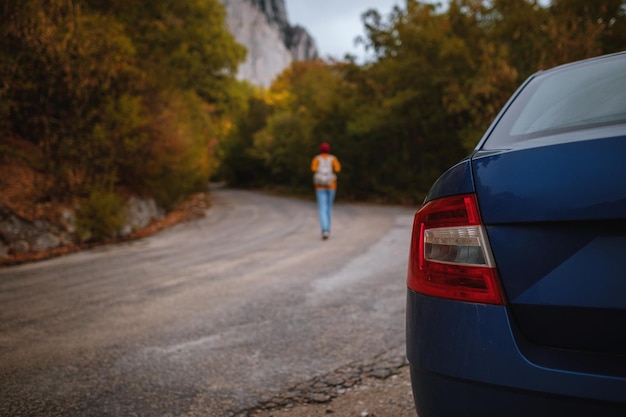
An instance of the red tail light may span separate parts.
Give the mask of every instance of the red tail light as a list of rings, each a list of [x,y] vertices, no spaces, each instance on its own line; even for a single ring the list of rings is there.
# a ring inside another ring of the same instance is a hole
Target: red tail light
[[[481,222],[475,195],[470,194],[433,200],[422,207],[415,215],[409,263],[408,280],[407,284],[410,289],[423,294],[462,301],[504,305],[504,299],[485,230]]]

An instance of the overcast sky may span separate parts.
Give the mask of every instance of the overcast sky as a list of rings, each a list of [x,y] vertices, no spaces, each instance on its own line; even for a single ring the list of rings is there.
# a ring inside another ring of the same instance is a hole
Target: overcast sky
[[[363,46],[355,47],[354,40],[360,35],[364,35],[361,14],[370,9],[375,9],[384,16],[390,13],[394,5],[404,5],[404,0],[285,0],[290,25],[300,25],[306,28],[316,41],[318,49],[322,58],[332,57],[342,59],[347,52],[361,59],[366,55]]]

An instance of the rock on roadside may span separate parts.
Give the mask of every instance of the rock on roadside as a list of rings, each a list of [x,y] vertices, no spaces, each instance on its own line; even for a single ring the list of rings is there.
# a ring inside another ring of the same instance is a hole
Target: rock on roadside
[[[45,259],[77,251],[102,244],[113,243],[123,240],[130,240],[147,236],[174,224],[204,216],[209,204],[207,193],[197,193],[181,203],[173,210],[167,214],[151,199],[141,199],[133,196],[128,200],[125,209],[126,216],[125,224],[118,233],[118,237],[105,242],[85,243],[81,242],[76,233],[74,211],[66,208],[62,209],[58,221],[53,224],[49,220],[40,218],[33,220],[24,218],[4,207],[0,208],[0,266],[16,264]]]

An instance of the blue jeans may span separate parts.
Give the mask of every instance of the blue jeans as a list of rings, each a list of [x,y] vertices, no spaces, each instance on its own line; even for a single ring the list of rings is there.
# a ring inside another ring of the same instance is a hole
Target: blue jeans
[[[318,206],[321,229],[322,233],[325,232],[330,232],[332,209],[336,192],[336,190],[332,189],[316,189],[316,195]]]

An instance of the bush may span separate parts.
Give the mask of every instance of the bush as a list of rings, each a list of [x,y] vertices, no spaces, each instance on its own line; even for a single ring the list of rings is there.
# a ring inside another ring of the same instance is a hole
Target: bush
[[[79,210],[77,212],[76,221],[77,231],[82,241],[93,240],[102,240],[116,236],[118,232],[124,224],[124,217],[123,204],[119,196],[112,191],[96,190],[91,191],[87,199],[81,203]]]

